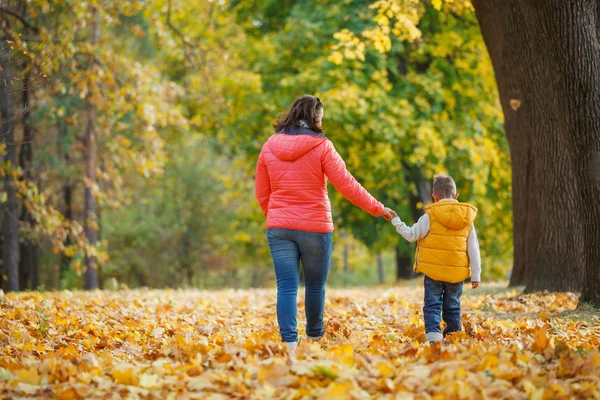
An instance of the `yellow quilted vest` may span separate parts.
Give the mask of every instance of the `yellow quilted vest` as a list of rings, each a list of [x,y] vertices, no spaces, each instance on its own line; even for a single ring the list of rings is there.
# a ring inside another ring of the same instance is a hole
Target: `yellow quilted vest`
[[[467,240],[470,232],[471,226],[477,215],[477,209],[470,204],[450,201],[441,201],[425,207],[426,212],[430,219],[430,231],[423,239],[419,240],[416,252],[414,270],[420,272],[434,280],[452,283],[462,282],[471,276],[470,265],[467,250]]]

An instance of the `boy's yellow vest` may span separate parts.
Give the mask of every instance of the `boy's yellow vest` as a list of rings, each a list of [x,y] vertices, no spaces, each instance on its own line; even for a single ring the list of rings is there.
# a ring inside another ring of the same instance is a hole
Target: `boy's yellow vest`
[[[441,201],[425,207],[426,212],[430,219],[430,231],[423,239],[419,240],[416,252],[414,270],[420,272],[434,280],[452,283],[462,282],[471,276],[470,265],[467,250],[467,241],[472,224],[477,214],[477,209],[469,204],[450,201]]]

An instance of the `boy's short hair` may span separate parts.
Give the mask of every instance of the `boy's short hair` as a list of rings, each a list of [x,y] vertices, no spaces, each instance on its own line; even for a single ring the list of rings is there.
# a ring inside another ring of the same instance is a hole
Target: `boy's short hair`
[[[441,198],[453,198],[456,194],[456,185],[454,181],[450,176],[444,175],[436,175],[434,177],[432,193]]]

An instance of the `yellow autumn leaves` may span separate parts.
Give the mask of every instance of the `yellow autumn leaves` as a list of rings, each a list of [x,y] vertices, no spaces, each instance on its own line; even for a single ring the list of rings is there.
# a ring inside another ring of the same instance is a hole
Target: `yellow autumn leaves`
[[[295,360],[288,358],[278,336],[275,315],[276,293],[275,289],[209,292],[195,290],[26,293],[4,296],[0,305],[0,393],[5,397],[80,399],[85,398],[170,398],[327,399],[516,398],[552,399],[598,398],[600,366],[600,317],[593,311],[574,311],[577,299],[574,294],[544,294],[518,295],[514,292],[483,296],[471,291],[463,298],[463,331],[441,345],[430,346],[424,343],[424,332],[421,312],[422,290],[418,288],[329,290],[326,308],[326,337],[317,343],[301,340]],[[303,302],[300,295],[300,334],[303,335]]]

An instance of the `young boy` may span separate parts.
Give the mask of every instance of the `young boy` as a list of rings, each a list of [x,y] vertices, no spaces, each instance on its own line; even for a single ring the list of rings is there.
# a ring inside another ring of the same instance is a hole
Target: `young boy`
[[[470,277],[472,288],[478,288],[480,281],[481,264],[478,240],[473,222],[477,214],[477,209],[470,204],[457,202],[458,196],[454,180],[450,176],[439,175],[434,177],[433,190],[434,204],[425,207],[425,214],[410,228],[397,217],[391,221],[398,232],[409,242],[418,241],[415,257],[414,270],[424,274],[424,304],[423,308],[426,332],[426,340],[430,343],[441,341],[447,334],[461,330],[460,298],[463,287],[463,281]],[[442,334],[440,327],[440,313],[447,326]]]

